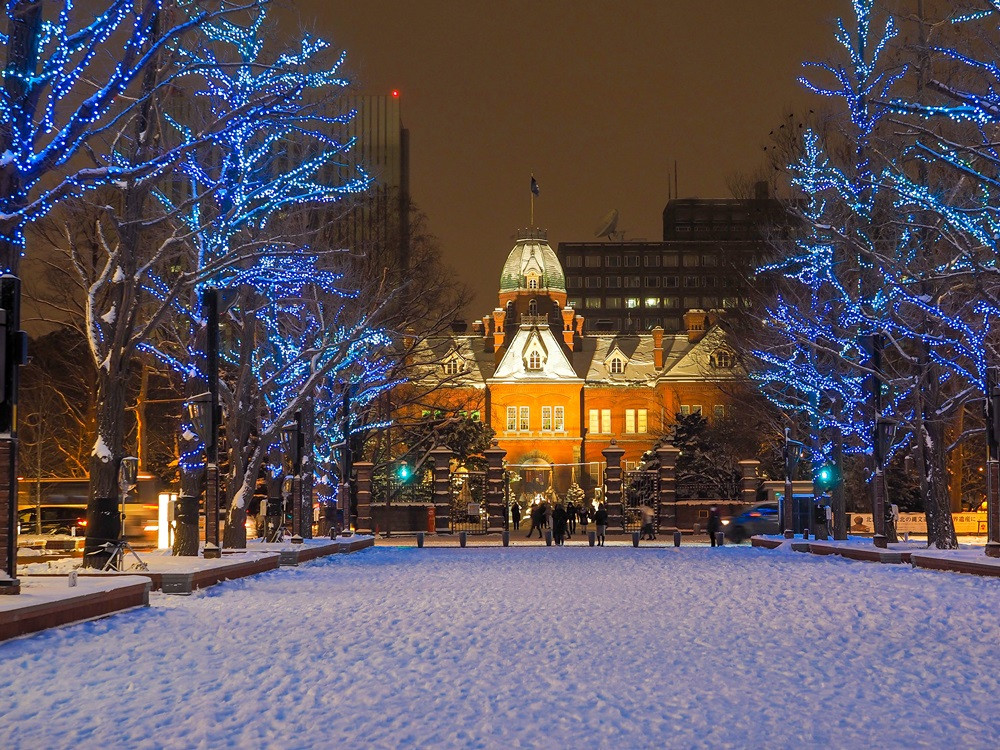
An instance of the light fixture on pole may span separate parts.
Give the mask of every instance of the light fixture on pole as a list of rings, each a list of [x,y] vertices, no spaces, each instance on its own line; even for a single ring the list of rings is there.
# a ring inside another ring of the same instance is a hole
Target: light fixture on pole
[[[301,423],[298,413],[296,418],[282,427],[281,434],[285,471],[290,477],[289,491],[292,508],[292,543],[302,543],[302,537],[299,532],[302,523],[301,480],[302,456],[302,437]]]
[[[205,543],[203,555],[207,558],[217,558],[221,556],[221,550],[219,544],[219,509],[217,456],[215,437],[217,431],[215,400],[211,391],[206,391],[191,398],[187,403],[187,412],[190,421],[204,445],[206,457],[205,490]]]
[[[1000,558],[1000,367],[988,367],[987,372],[987,389],[985,403],[987,434],[987,541],[984,554],[992,558]]]
[[[785,480],[785,486],[782,503],[782,511],[781,515],[785,538],[790,539],[794,537],[795,524],[794,515],[794,503],[793,478],[797,465],[804,455],[805,447],[803,443],[791,439],[791,428],[786,427],[784,433],[783,457]]]
[[[886,503],[884,473],[886,460],[894,440],[898,423],[894,420],[881,417],[877,417],[876,422],[874,453],[875,451],[874,500],[873,516],[874,534],[873,540],[875,547],[886,549],[888,542],[887,530]]]

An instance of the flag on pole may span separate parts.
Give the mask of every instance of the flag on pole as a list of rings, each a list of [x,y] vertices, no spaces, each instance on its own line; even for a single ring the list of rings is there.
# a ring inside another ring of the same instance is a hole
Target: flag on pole
[[[531,193],[535,196],[539,196],[540,191],[539,186],[536,180],[532,174],[531,178],[530,189]]]

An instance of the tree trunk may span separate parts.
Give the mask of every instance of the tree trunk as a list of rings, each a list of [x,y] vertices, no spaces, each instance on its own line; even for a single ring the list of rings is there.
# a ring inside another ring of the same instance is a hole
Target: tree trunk
[[[928,546],[933,545],[939,549],[957,549],[958,545],[951,510],[950,499],[947,487],[947,453],[944,438],[944,430],[940,420],[932,421],[925,421],[923,448],[926,453],[925,459],[928,470],[928,492],[924,499],[927,526]]]
[[[87,513],[87,527],[83,563],[84,567],[101,568],[107,561],[110,555],[100,548],[102,544],[118,541],[122,530],[122,521],[119,506],[118,468],[124,455],[123,446],[123,418],[125,402],[124,374],[121,370],[120,360],[115,367],[98,367],[96,389],[96,435],[95,446],[89,462],[90,488]]]

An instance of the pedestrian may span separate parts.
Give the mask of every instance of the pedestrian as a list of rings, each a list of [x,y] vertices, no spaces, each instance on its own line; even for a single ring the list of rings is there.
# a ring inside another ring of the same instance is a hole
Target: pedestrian
[[[590,507],[585,502],[581,504],[578,512],[579,514],[579,521],[581,528],[581,532],[585,537],[587,533],[587,528],[590,518]]]
[[[542,528],[544,521],[545,514],[544,507],[540,503],[534,506],[533,506],[530,512],[530,520],[531,524],[527,538],[531,538],[533,532],[537,529],[539,538],[543,538]]]
[[[721,528],[721,521],[718,509],[713,505],[710,510],[707,525],[707,530],[710,540],[710,545],[715,548],[716,545],[716,534]]]
[[[572,500],[568,500],[566,507],[566,513],[568,526],[567,533],[567,539],[572,538],[572,535],[576,533],[577,509]]]
[[[545,528],[554,531],[553,526],[553,505],[550,501],[546,500],[543,505],[544,509],[544,518]]]
[[[511,510],[513,523],[515,530],[519,530],[520,526],[521,515],[521,511],[519,503],[515,501],[513,505]]]
[[[601,502],[594,516],[598,546],[604,546],[608,518],[608,514],[605,505]]]
[[[655,511],[649,506],[645,504],[640,507],[641,524],[641,532],[644,536],[642,537],[649,540],[655,540]]]
[[[553,535],[556,545],[563,546],[567,525],[567,514],[566,510],[561,503],[557,503],[552,513],[552,519],[553,525],[552,527]]]

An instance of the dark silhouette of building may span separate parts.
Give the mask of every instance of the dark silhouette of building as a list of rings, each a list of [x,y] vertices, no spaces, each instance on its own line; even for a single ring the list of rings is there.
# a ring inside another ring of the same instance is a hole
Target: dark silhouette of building
[[[608,241],[559,243],[557,255],[566,273],[567,304],[586,316],[590,330],[648,330],[661,325],[667,333],[684,330],[684,313],[689,310],[725,310],[743,306],[754,268],[766,252],[768,234],[781,225],[782,203],[768,196],[765,188],[752,199],[703,200],[694,198],[669,200],[663,212],[663,242]]]

